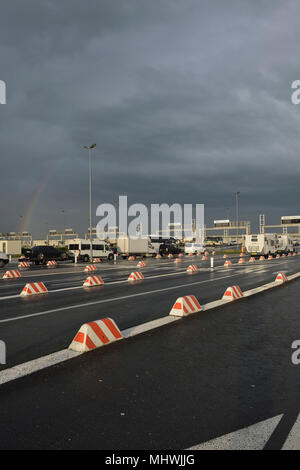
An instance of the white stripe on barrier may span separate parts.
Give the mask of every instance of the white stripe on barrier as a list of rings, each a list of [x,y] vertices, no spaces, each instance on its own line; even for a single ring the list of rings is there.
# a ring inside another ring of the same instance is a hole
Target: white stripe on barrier
[[[86,287],[91,287],[104,285],[104,283],[100,275],[92,275],[94,276],[90,276],[84,281],[83,286]]]
[[[17,270],[9,270],[8,272],[7,270],[3,276],[3,279],[13,279],[20,278],[21,276],[20,272]]]
[[[169,314],[169,315],[180,316],[180,317],[185,316],[189,314],[198,312],[202,310],[202,308],[197,299],[194,295],[189,295],[187,296],[179,297],[176,301],[171,310]]]
[[[129,275],[128,280],[128,281],[132,281],[143,280],[144,278],[143,274],[139,272],[133,272]]]

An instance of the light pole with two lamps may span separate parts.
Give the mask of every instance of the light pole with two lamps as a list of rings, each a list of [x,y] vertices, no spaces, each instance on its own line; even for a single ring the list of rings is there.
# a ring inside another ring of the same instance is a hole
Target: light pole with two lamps
[[[89,190],[90,208],[90,260],[92,263],[93,259],[93,255],[92,240],[92,149],[96,148],[96,144],[93,144],[89,146],[85,146],[83,147],[89,151]]]

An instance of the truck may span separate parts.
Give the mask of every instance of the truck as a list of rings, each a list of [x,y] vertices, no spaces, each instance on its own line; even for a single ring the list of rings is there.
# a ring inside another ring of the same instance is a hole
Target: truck
[[[294,247],[292,239],[286,234],[281,234],[283,235],[278,235],[278,243],[279,245],[277,251],[278,254],[287,254],[294,251]]]
[[[245,236],[245,246],[246,250],[251,256],[255,257],[259,256],[263,256],[267,257],[268,255],[272,255],[276,254],[279,247],[279,242],[277,234],[251,234]]]
[[[127,237],[119,238],[116,241],[118,255],[119,253],[124,259],[128,257],[134,255],[132,256],[152,257],[156,256],[157,252],[150,242],[148,238],[132,238],[128,236]]]

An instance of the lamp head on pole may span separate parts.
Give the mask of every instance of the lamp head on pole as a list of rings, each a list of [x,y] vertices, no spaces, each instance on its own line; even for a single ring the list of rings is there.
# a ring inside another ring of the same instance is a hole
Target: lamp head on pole
[[[96,144],[93,144],[89,146],[84,146],[85,149],[90,149],[88,150],[93,149],[96,147]]]

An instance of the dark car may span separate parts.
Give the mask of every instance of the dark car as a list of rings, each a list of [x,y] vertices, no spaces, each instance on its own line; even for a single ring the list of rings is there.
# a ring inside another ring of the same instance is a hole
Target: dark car
[[[62,261],[68,259],[67,254],[63,251],[56,248],[52,246],[36,246],[32,248],[24,250],[23,255],[26,259],[22,258],[22,261],[26,261],[35,262],[35,264],[45,264],[49,261],[56,260],[60,260]]]
[[[182,251],[179,246],[175,245],[177,244],[168,243],[164,243],[160,245],[159,250],[159,254],[163,256],[163,255],[174,254],[178,254],[182,252]]]

